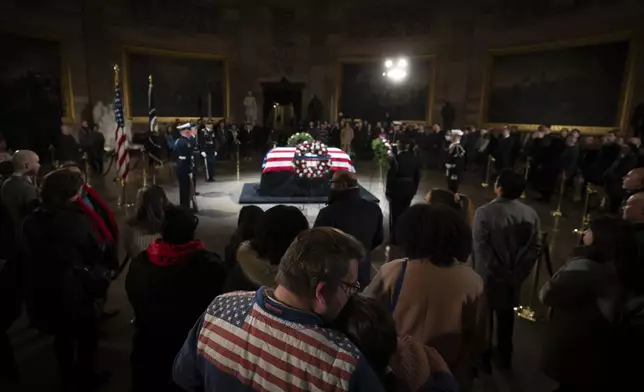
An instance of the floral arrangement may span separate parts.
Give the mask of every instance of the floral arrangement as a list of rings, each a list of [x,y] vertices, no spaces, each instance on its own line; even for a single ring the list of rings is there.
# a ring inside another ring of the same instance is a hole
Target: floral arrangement
[[[388,167],[390,159],[393,157],[393,153],[391,144],[385,137],[381,136],[372,140],[372,148],[374,155],[374,161],[381,167]]]
[[[311,134],[310,134],[306,132],[299,132],[294,134],[290,137],[289,138],[287,142],[287,145],[293,147],[298,145],[305,141],[309,142],[310,143],[314,141],[314,139]]]
[[[293,161],[296,173],[300,177],[309,179],[318,178],[324,178],[328,176],[331,166],[331,158],[328,152],[326,145],[318,141],[304,141],[297,145]]]

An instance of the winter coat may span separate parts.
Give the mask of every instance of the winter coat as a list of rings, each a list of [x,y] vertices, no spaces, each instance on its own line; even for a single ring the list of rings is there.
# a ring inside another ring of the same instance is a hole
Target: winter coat
[[[260,258],[256,251],[252,247],[250,242],[244,242],[239,247],[236,254],[236,258],[237,264],[233,267],[224,284],[223,289],[224,293],[236,291],[257,291],[261,286],[276,287],[275,279],[279,266],[271,264],[269,260]]]
[[[107,255],[96,237],[91,224],[77,204],[71,203],[65,209],[56,210],[38,209],[26,218],[23,225],[23,231],[27,246],[30,277],[27,309],[32,323],[42,331],[55,333],[60,330],[73,327],[75,321],[81,318],[94,317],[96,313],[95,300],[106,293],[95,293],[98,282],[90,281],[83,269],[99,269]]]
[[[368,252],[380,245],[383,240],[383,216],[380,208],[376,203],[362,199],[360,195],[360,190],[356,188],[336,193],[332,191],[331,197],[329,205],[320,210],[314,225],[314,227],[319,227],[324,226],[333,227],[353,236],[360,241]]]
[[[599,263],[587,258],[575,258],[566,263],[540,290],[539,297],[543,304],[552,308],[543,343],[542,368],[546,375],[559,382],[573,385],[589,391],[614,389],[608,388],[618,371],[612,368],[612,364],[618,357],[619,348],[615,346],[615,337],[612,325],[615,318],[620,292],[620,286],[613,263]],[[603,387],[608,389],[592,389]]]
[[[166,389],[171,379],[171,371],[174,358],[181,347],[189,331],[211,301],[220,294],[227,271],[218,255],[207,251],[200,240],[178,245],[168,244],[159,239],[150,244],[147,251],[141,253],[132,261],[126,280],[126,291],[135,316],[134,333],[131,358],[134,391]]]
[[[466,372],[486,347],[487,310],[482,279],[470,266],[456,262],[450,266],[438,266],[427,260],[408,260],[398,299],[392,315],[396,323],[396,329],[399,336],[409,335],[422,344],[435,347],[441,354],[452,370],[458,373]],[[384,306],[390,307],[396,284],[403,270],[404,258],[384,264],[369,286],[365,290],[365,295],[378,299]]]

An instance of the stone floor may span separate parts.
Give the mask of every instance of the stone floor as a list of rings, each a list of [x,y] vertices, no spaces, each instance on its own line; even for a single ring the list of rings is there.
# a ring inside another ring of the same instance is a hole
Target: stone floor
[[[241,206],[237,203],[243,182],[259,182],[260,172],[258,161],[243,163],[238,180],[234,163],[222,163],[217,169],[217,182],[208,184],[200,182],[196,188],[201,194],[198,199],[200,209],[198,235],[206,244],[208,248],[221,254],[236,225],[238,212]],[[484,377],[477,382],[476,391],[550,391],[556,385],[539,371],[540,344],[544,321],[532,322],[518,318],[515,331],[515,344],[514,369],[511,374],[494,373],[494,377]],[[133,314],[124,291],[124,275],[111,286],[108,308],[121,310],[118,316],[106,322],[104,327],[105,335],[100,344],[99,360],[101,367],[113,371],[113,376],[105,391],[123,391],[129,389],[129,358],[132,328],[129,322]],[[0,386],[1,391],[52,391],[57,389],[58,384],[50,337],[39,334],[28,326],[24,318],[15,323],[10,333],[24,378],[22,386]],[[542,220],[542,230],[548,232],[550,237],[549,247],[555,269],[561,264],[570,253],[577,238],[571,231],[579,225],[581,217],[581,207],[565,200],[562,209],[565,213],[562,218],[552,218],[551,211],[557,207],[534,203],[529,196],[527,202],[535,207]],[[384,201],[383,189],[379,171],[371,162],[358,162],[356,166],[362,186]],[[460,192],[468,194],[477,206],[493,199],[492,189],[481,187],[481,174],[468,173]],[[444,187],[444,178],[439,170],[423,172],[423,178],[415,202],[420,202],[427,191],[436,187]],[[92,178],[92,185],[101,192],[112,205],[116,206],[119,189],[108,175],[103,178]],[[165,187],[172,201],[178,202],[178,193],[169,167],[159,172],[159,183]],[[136,169],[131,177],[127,192],[128,200],[133,200],[136,190],[141,184],[141,170]],[[312,224],[322,205],[315,204],[298,205]],[[374,271],[384,260],[383,245],[373,253]],[[524,287],[523,303],[530,304],[531,277]],[[548,277],[544,267],[538,276],[539,288]],[[544,317],[546,311],[535,302],[534,306],[540,318]],[[131,211],[116,209],[120,221]],[[388,215],[387,202],[380,202],[386,220]],[[261,205],[267,209],[271,205]]]

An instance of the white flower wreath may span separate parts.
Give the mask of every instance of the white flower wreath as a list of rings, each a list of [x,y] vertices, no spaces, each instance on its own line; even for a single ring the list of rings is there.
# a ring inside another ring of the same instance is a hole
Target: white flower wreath
[[[331,168],[331,157],[328,152],[326,145],[318,141],[308,142],[310,141],[304,141],[296,146],[296,149],[293,161],[296,173],[299,177],[311,179],[314,178],[324,178],[328,176]]]

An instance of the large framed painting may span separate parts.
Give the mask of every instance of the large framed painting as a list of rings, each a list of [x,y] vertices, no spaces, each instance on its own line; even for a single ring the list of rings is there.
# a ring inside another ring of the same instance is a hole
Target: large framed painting
[[[229,103],[228,66],[225,57],[207,54],[187,53],[136,47],[125,47],[123,54],[126,116],[132,118],[132,122],[148,122],[148,93],[150,76],[154,87],[154,103],[159,121],[170,122],[177,118],[184,121],[201,117],[211,117],[215,119],[228,117]]]
[[[630,41],[625,36],[617,39],[596,40],[491,51],[489,55],[484,89],[482,109],[483,122],[488,126],[507,124],[517,125],[521,129],[534,129],[539,124],[549,124],[555,129],[566,127],[578,128],[587,133],[602,133],[625,125],[630,99],[630,76],[632,72],[632,60],[630,54]]]
[[[60,132],[61,121],[72,122],[75,118],[69,63],[63,53],[62,41],[58,38],[22,35],[22,32],[0,32],[0,44],[3,50],[3,59],[0,63],[0,117],[3,123],[3,135],[12,149],[29,148],[46,153],[48,146]]]
[[[337,101],[337,113],[342,113],[344,117],[357,118],[373,121],[381,121],[387,117],[392,120],[426,123],[431,122],[434,95],[435,65],[435,57],[428,55],[411,57],[406,59],[408,63],[407,76],[404,80],[395,82],[383,75],[385,71],[384,58],[347,58],[339,60],[336,91]]]

